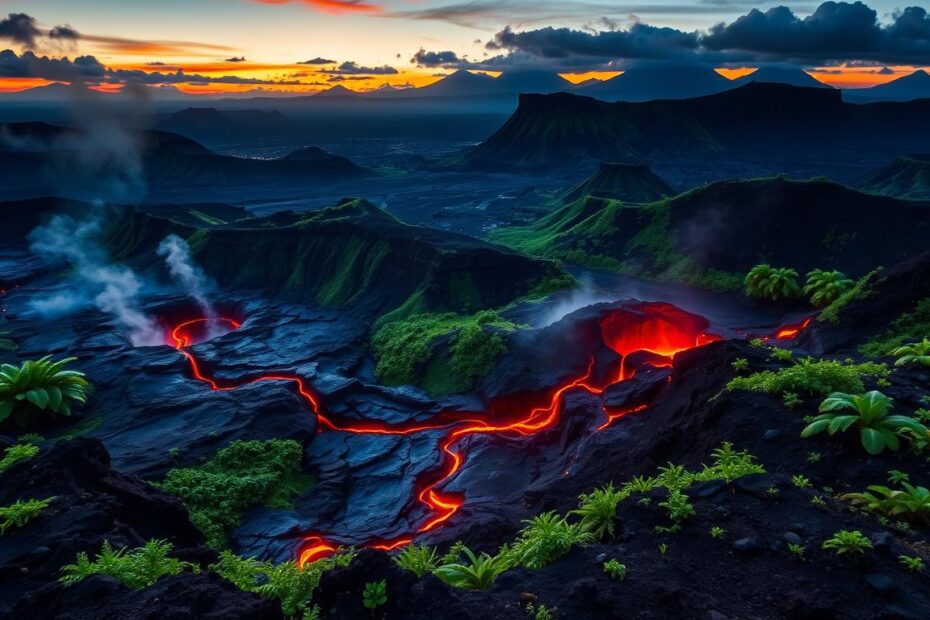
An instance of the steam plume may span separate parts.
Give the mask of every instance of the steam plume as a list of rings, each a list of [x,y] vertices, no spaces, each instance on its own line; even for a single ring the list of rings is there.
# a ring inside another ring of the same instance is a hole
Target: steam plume
[[[176,235],[169,235],[160,244],[157,251],[158,255],[164,258],[170,273],[187,294],[195,300],[201,308],[205,319],[217,319],[217,314],[206,294],[211,287],[211,282],[201,268],[192,260],[190,247],[187,242]]]

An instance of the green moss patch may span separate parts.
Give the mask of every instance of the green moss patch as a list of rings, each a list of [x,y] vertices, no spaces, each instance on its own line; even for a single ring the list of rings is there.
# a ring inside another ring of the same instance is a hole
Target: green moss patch
[[[918,302],[912,310],[901,315],[893,321],[890,329],[860,347],[860,352],[866,356],[874,357],[891,354],[893,350],[910,341],[916,341],[930,336],[930,296]]]
[[[866,389],[863,382],[865,378],[883,378],[889,374],[888,368],[883,364],[867,362],[862,364],[844,363],[833,360],[819,360],[810,357],[799,360],[789,367],[777,370],[767,370],[744,377],[737,377],[728,382],[727,388],[731,390],[743,390],[783,395],[787,393],[819,395],[826,395],[832,392],[861,393]]]

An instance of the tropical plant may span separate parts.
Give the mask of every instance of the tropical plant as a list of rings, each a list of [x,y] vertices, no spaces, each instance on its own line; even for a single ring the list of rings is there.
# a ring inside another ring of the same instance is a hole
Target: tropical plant
[[[807,438],[825,431],[832,435],[853,428],[859,428],[861,442],[866,451],[874,455],[882,453],[886,447],[894,451],[899,450],[900,442],[897,433],[905,429],[909,429],[917,433],[927,435],[928,429],[915,419],[906,416],[888,415],[891,405],[891,399],[877,391],[871,391],[861,395],[855,395],[839,392],[832,393],[822,402],[819,408],[821,415],[816,416],[802,431],[801,437]]]
[[[868,486],[865,492],[845,494],[842,498],[849,500],[854,504],[876,513],[889,517],[903,517],[913,522],[930,523],[930,490],[924,487],[914,486],[907,482],[902,481],[899,488],[891,488],[879,485]]]
[[[794,475],[791,479],[792,484],[796,487],[800,489],[804,489],[811,488],[811,483],[809,479],[805,476],[801,475]]]
[[[806,547],[802,545],[795,543],[787,543],[788,551],[795,556],[803,559],[806,551]]]
[[[930,339],[925,338],[921,341],[904,345],[893,350],[892,355],[898,358],[895,363],[896,366],[902,366],[910,364],[918,364],[924,366],[930,366]]]
[[[658,486],[659,482],[657,478],[645,476],[635,476],[633,479],[625,483],[621,488],[621,493],[628,495],[635,493],[647,493]]]
[[[100,552],[92,562],[85,551],[78,553],[76,562],[62,567],[63,576],[59,580],[66,586],[72,585],[92,575],[99,574],[111,577],[120,581],[131,588],[136,589],[151,586],[163,576],[179,574],[187,569],[200,571],[197,565],[167,556],[172,551],[172,545],[165,540],[150,540],[142,547],[129,551],[125,548],[114,550],[108,541],[104,541]]]
[[[713,526],[710,530],[710,534],[712,538],[716,539],[720,539],[724,537],[726,533],[725,529],[719,526]]]
[[[899,484],[903,482],[909,482],[910,480],[909,475],[905,472],[898,470],[890,470],[887,472],[888,476],[888,481],[893,484]]]
[[[0,506],[0,536],[4,535],[8,529],[22,527],[35,518],[57,498],[53,496],[42,500],[35,499],[25,500],[17,500],[14,504],[7,506]]]
[[[465,549],[468,547],[460,540],[456,540],[442,557],[439,562],[440,565],[456,563],[461,560]]]
[[[731,363],[731,367],[737,372],[741,372],[747,370],[749,367],[749,361],[745,358],[738,358]]]
[[[855,285],[854,280],[846,277],[842,272],[834,270],[830,271],[816,269],[807,273],[804,293],[810,296],[810,301],[814,306],[819,307],[830,305]]]
[[[615,559],[610,559],[603,564],[603,569],[606,574],[616,581],[622,581],[626,579],[628,571],[626,566]]]
[[[31,443],[18,443],[6,449],[3,457],[0,461],[0,473],[4,472],[18,462],[34,457],[39,451],[39,447]]]
[[[616,513],[618,504],[626,497],[622,492],[614,489],[613,484],[609,484],[590,493],[581,495],[579,508],[571,511],[571,513],[580,516],[582,526],[597,539],[614,538],[616,532]]]
[[[553,616],[552,612],[542,603],[535,604],[531,602],[528,602],[525,609],[528,615],[534,620],[552,620]]]
[[[837,555],[857,553],[861,554],[867,549],[873,548],[870,540],[857,530],[842,530],[837,532],[833,537],[825,541],[822,545],[822,549],[833,549]]]
[[[387,585],[385,580],[381,580],[376,582],[370,582],[366,583],[363,592],[363,604],[366,609],[373,610],[386,604],[387,602]]]
[[[769,299],[775,301],[792,298],[800,296],[802,292],[798,282],[798,273],[794,269],[786,268],[775,268],[767,264],[760,264],[753,267],[744,279],[746,294],[752,297]]]
[[[49,355],[38,360],[26,361],[19,367],[9,364],[0,364],[0,423],[10,417],[22,426],[38,412],[45,411],[69,417],[73,404],[85,404],[90,385],[82,372],[64,369],[77,358],[68,358],[53,362]]]
[[[562,557],[575,545],[586,545],[594,538],[580,523],[570,524],[565,518],[553,512],[545,512],[525,522],[527,526],[521,531],[518,538],[511,551],[515,562],[532,569],[539,569]]]
[[[925,570],[926,566],[922,558],[918,556],[899,555],[898,559],[901,564],[910,570],[916,572],[921,572]]]
[[[435,548],[425,545],[408,545],[394,557],[394,562],[402,568],[411,571],[420,579],[426,572],[432,572],[438,565],[437,552]]]
[[[723,442],[719,447],[713,450],[711,454],[714,460],[711,466],[704,465],[704,470],[696,475],[696,479],[704,481],[711,480],[722,480],[728,484],[745,475],[765,473],[765,469],[755,462],[755,457],[747,451],[736,451],[731,442]]]
[[[448,585],[465,589],[478,590],[487,590],[502,572],[511,566],[508,554],[503,553],[493,556],[483,553],[477,556],[468,547],[462,547],[461,552],[465,557],[467,563],[452,563],[441,565],[433,573]]]
[[[659,506],[665,508],[671,521],[676,525],[680,525],[682,521],[695,514],[694,508],[690,502],[688,496],[683,494],[679,489],[674,488],[669,491],[669,494],[665,501],[659,503]]]

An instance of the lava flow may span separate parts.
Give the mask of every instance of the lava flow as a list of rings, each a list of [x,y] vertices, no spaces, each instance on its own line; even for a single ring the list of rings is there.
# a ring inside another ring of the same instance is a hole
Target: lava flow
[[[223,382],[206,375],[188,348],[202,340],[203,333],[211,327],[209,319],[194,319],[181,323],[171,330],[169,343],[188,360],[193,377],[217,391],[228,391],[243,385],[266,381],[294,382],[300,395],[317,417],[319,432],[346,432],[360,434],[406,435],[427,431],[446,430],[439,444],[444,456],[442,467],[417,482],[416,498],[429,512],[429,516],[410,534],[387,540],[373,540],[364,545],[375,549],[391,550],[410,543],[416,535],[430,531],[449,520],[461,507],[464,499],[460,494],[446,493],[439,489],[463,467],[464,456],[454,445],[465,436],[485,434],[529,436],[553,427],[558,423],[564,395],[575,389],[597,395],[610,385],[632,378],[636,371],[627,375],[624,365],[628,356],[635,352],[646,351],[653,357],[646,362],[654,366],[670,366],[672,358],[676,353],[721,339],[707,332],[709,325],[705,319],[664,303],[645,303],[608,314],[601,322],[603,341],[622,358],[620,373],[604,387],[592,384],[593,358],[586,373],[553,389],[540,406],[518,405],[516,414],[506,416],[500,412],[509,408],[507,403],[492,402],[486,411],[457,416],[440,413],[427,422],[390,425],[382,422],[335,422],[324,415],[318,398],[299,375],[278,373]],[[333,554],[338,545],[317,534],[306,536],[297,561],[301,566]],[[603,430],[622,417],[646,409],[645,404],[604,412],[606,420],[597,430]],[[240,323],[231,318],[213,319],[230,329],[239,329]]]

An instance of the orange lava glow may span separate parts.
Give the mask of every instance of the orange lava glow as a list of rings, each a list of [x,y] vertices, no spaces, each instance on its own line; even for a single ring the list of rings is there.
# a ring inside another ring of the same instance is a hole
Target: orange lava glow
[[[345,432],[359,434],[407,435],[428,431],[444,430],[445,434],[438,444],[445,458],[438,470],[429,473],[416,483],[416,499],[427,511],[428,516],[413,532],[387,540],[372,540],[362,546],[385,550],[391,550],[409,544],[416,535],[431,531],[446,522],[461,509],[464,499],[461,494],[441,491],[442,487],[461,470],[465,457],[458,447],[459,440],[471,435],[531,436],[558,425],[565,394],[578,389],[599,396],[607,386],[592,384],[593,357],[586,372],[536,399],[543,404],[536,406],[528,405],[535,397],[523,395],[493,400],[486,411],[467,413],[439,413],[426,422],[390,424],[378,421],[335,421],[324,415],[319,399],[299,375],[278,373],[222,382],[208,376],[189,349],[208,326],[210,319],[194,319],[179,324],[171,330],[169,343],[189,362],[193,377],[216,391],[229,391],[243,385],[267,381],[283,381],[295,384],[299,394],[317,417],[319,432]],[[657,360],[648,362],[655,366],[670,366],[676,353],[721,339],[707,332],[707,320],[664,303],[639,304],[638,310],[623,310],[609,315],[601,321],[604,342],[623,357],[635,352],[646,351],[657,355]],[[305,537],[297,557],[300,566],[332,555],[339,546],[319,533]],[[644,411],[648,405],[642,404],[618,410],[604,411],[605,421],[596,430],[601,431],[625,416]],[[215,319],[227,327],[238,330],[240,323],[231,319]],[[631,378],[622,373],[608,385]]]
[[[795,338],[805,329],[810,325],[814,317],[811,316],[806,318],[801,322],[782,326],[776,331],[772,337],[779,340],[790,340]]]

